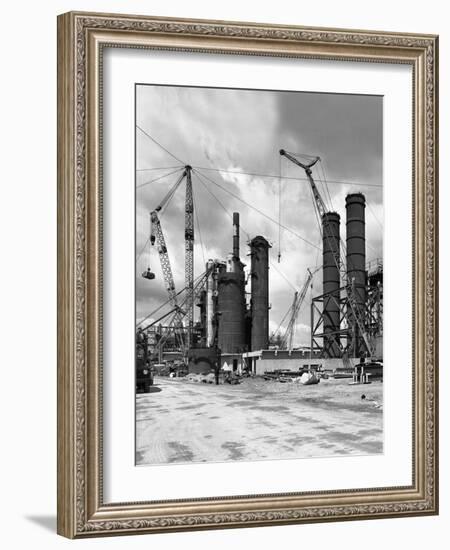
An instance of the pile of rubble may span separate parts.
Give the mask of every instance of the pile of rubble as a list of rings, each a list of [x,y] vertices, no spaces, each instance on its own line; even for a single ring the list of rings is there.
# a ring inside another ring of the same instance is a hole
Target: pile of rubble
[[[203,374],[199,373],[190,373],[182,379],[190,383],[197,383],[216,384],[216,378],[214,373]],[[227,372],[221,372],[219,376],[218,383],[221,384],[225,384],[236,385],[242,383],[242,377],[233,373]]]
[[[198,383],[215,384],[215,377],[214,373],[204,374],[198,374],[192,373],[187,375],[182,379],[184,380],[191,383]]]

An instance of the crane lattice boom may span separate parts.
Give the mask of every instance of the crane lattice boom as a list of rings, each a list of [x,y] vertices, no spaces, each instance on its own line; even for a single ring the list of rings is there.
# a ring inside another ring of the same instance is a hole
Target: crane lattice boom
[[[297,320],[300,309],[305,299],[309,285],[310,285],[312,278],[314,274],[308,268],[308,275],[303,287],[302,288],[299,296],[299,292],[295,292],[293,304],[291,308],[291,315],[288,326],[285,333],[281,343],[281,349],[287,349],[292,352],[293,346],[293,341],[295,330]]]
[[[185,208],[185,284],[187,291],[187,319],[188,323],[187,338],[187,347],[191,348],[194,316],[194,291],[193,287],[194,281],[194,210],[192,186],[191,173],[191,167],[186,165],[186,185]]]
[[[302,168],[305,172],[307,176],[310,183],[314,198],[320,217],[322,217],[327,211],[325,204],[312,177],[312,173],[311,169],[320,159],[320,157],[316,157],[311,163],[307,164],[302,163],[292,155],[283,149],[280,150],[280,155],[284,156],[292,162]]]
[[[151,243],[154,244],[156,242],[164,280],[169,297],[170,303],[175,310],[174,321],[174,326],[182,326],[182,313],[178,305],[177,299],[177,295],[171,266],[166,243],[157,211],[155,210],[150,213],[151,221]]]

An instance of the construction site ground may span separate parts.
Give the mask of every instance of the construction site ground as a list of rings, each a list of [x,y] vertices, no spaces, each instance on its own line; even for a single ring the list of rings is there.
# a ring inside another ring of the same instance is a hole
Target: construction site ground
[[[177,463],[243,461],[353,455],[369,455],[383,453],[383,432],[382,381],[364,385],[349,385],[350,379],[322,379],[319,384],[308,386],[293,382],[266,381],[261,378],[245,378],[240,385],[194,383],[182,378],[156,377],[150,393],[137,393],[136,398],[136,465]]]

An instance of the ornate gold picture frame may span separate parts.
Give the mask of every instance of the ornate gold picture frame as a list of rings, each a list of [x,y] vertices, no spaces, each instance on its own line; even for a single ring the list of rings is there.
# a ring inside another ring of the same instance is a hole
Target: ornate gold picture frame
[[[58,533],[70,538],[97,536],[222,528],[438,514],[438,277],[437,273],[438,235],[438,40],[437,36],[243,23],[71,12],[58,17]],[[254,56],[377,63],[405,64],[412,68],[412,121],[413,135],[411,199],[412,203],[413,296],[412,393],[412,484],[401,486],[281,493],[154,500],[150,489],[146,502],[104,502],[103,450],[103,281],[102,244],[104,239],[102,219],[103,195],[102,116],[103,56],[104,48],[138,48],[150,52],[158,50]]]

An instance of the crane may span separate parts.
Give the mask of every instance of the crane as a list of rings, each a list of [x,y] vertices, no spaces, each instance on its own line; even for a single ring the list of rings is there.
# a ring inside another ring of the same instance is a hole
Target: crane
[[[280,156],[284,156],[293,163],[302,168],[306,174],[311,187],[315,206],[319,215],[319,218],[322,219],[323,215],[329,212],[316,185],[312,176],[312,172],[311,168],[318,162],[321,160],[320,157],[316,157],[308,164],[304,164],[291,154],[283,149],[279,150]],[[345,287],[346,273],[345,262],[341,261],[340,255],[334,258],[335,262],[340,273],[341,278],[343,281]],[[341,250],[341,255],[345,257],[344,243],[340,242]],[[320,225],[319,227],[320,232],[322,232]]]
[[[364,321],[354,296],[353,282],[349,283],[347,280],[345,257],[345,253],[343,253],[343,246],[341,241],[341,251],[342,259],[338,251],[334,256],[334,260],[343,280],[347,293],[347,297],[352,315],[355,320],[368,352],[372,355],[373,351],[369,338],[365,329]],[[314,203],[320,218],[329,211],[324,202],[316,185],[312,176],[312,172],[311,168],[320,160],[320,157],[314,157],[312,161],[308,164],[303,163],[290,153],[283,149],[280,149],[279,154],[283,156],[304,170],[310,184],[314,199]]]
[[[185,168],[186,182],[185,211],[185,286],[187,290],[187,319],[188,323],[187,332],[187,348],[191,348],[194,316],[194,251],[194,210],[191,173],[192,169],[188,164]]]
[[[182,320],[183,316],[183,312],[178,304],[177,295],[171,266],[166,243],[159,218],[158,213],[158,208],[150,213],[151,221],[151,234],[150,241],[153,246],[156,242],[164,280],[169,297],[170,303],[174,312],[173,324],[179,337],[181,346],[184,347],[183,339],[180,333],[183,326]]]
[[[302,168],[305,172],[310,183],[316,205],[320,216],[323,216],[327,211],[325,204],[320,194],[312,176],[312,172],[311,168],[320,160],[320,157],[316,157],[309,164],[305,164],[301,162],[291,154],[284,149],[280,149],[279,153],[282,156],[284,156],[292,162]]]
[[[164,280],[172,307],[175,311],[172,325],[173,324],[182,341],[180,330],[183,326],[182,319],[187,312],[188,322],[186,343],[183,342],[182,347],[190,347],[192,342],[194,295],[193,287],[194,269],[193,249],[194,241],[194,213],[192,187],[191,173],[192,167],[186,164],[182,173],[161,202],[150,214],[150,242],[153,247],[156,242]],[[186,313],[178,305],[174,279],[167,248],[166,242],[159,217],[159,213],[168,203],[182,182],[186,177],[185,222],[185,285],[187,290]],[[144,278],[150,278],[148,273],[143,273]]]
[[[291,314],[287,328],[285,333],[281,341],[281,349],[287,349],[292,352],[293,346],[293,341],[295,330],[297,320],[300,309],[305,299],[307,292],[309,286],[312,280],[313,276],[317,271],[312,272],[308,269],[308,274],[305,282],[300,292],[296,291],[294,295],[293,303],[290,310]]]

